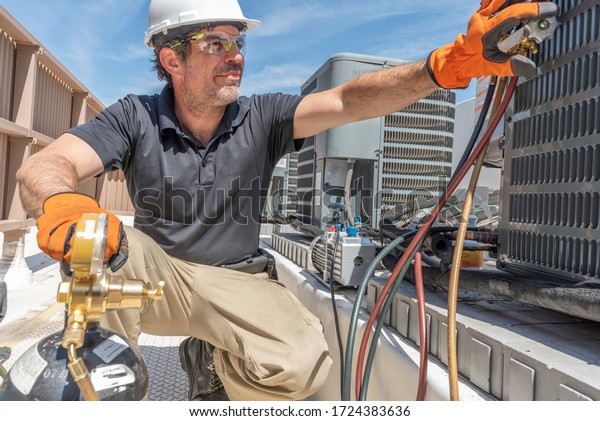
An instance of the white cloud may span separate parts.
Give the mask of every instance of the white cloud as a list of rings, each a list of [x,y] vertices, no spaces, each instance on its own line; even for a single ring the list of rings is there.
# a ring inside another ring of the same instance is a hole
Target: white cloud
[[[150,94],[160,89],[164,86],[165,82],[157,79],[156,73],[150,72],[140,73],[134,77],[132,81],[127,84],[121,89],[123,92],[141,94]]]
[[[259,9],[264,14],[258,17],[262,22],[261,28],[255,32],[257,37],[272,37],[297,32],[309,31],[314,29],[325,33],[339,30],[340,26],[368,25],[368,21],[414,14],[418,14],[422,17],[426,17],[428,13],[439,13],[448,8],[452,10],[466,8],[470,10],[469,5],[461,4],[458,8],[455,0],[432,0],[428,1],[416,0],[404,0],[400,1],[382,0],[367,2],[360,0],[331,0],[326,2],[312,0],[299,2],[287,0],[288,1],[267,2],[269,8]]]
[[[271,65],[267,66],[259,72],[244,76],[241,89],[243,95],[247,95],[271,92],[300,92],[300,86],[314,73],[314,69],[310,68],[302,63],[287,63],[280,65]]]
[[[152,60],[154,53],[142,43],[129,42],[120,46],[116,51],[110,51],[106,53],[103,57],[109,60],[119,62],[133,61],[141,59]]]

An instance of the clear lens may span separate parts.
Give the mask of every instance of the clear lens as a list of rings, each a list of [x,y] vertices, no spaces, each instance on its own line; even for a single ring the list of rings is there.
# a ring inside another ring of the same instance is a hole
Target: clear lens
[[[197,45],[198,49],[203,52],[214,55],[223,55],[230,52],[234,45],[243,56],[245,52],[245,35],[241,35],[237,37],[231,38],[221,34],[206,33],[199,41]]]

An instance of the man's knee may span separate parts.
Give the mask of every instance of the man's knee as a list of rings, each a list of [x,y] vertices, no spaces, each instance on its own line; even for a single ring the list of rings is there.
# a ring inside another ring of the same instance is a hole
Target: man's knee
[[[314,335],[308,337],[304,334],[304,346],[300,345],[284,344],[278,341],[270,343],[264,342],[261,352],[249,353],[249,349],[245,350],[243,358],[237,357],[233,354],[219,349],[215,350],[215,365],[229,396],[233,400],[302,400],[314,394],[322,387],[326,380],[332,363],[326,342],[321,334],[315,330]]]
[[[300,400],[305,399],[318,391],[326,381],[332,362],[329,353],[327,344],[322,335],[317,334],[305,341],[303,346],[296,346],[281,355],[275,356],[262,363],[262,368],[266,374],[260,383],[266,386],[272,386],[276,390],[285,395],[286,399]]]
[[[327,347],[317,347],[307,354],[306,349],[298,349],[296,353],[291,357],[297,362],[288,374],[290,378],[289,387],[289,397],[294,400],[302,400],[307,398],[320,390],[327,379],[332,363]]]

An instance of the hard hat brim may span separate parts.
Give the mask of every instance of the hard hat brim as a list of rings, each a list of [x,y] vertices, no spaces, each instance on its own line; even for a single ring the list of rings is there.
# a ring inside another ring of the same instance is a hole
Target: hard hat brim
[[[178,22],[171,24],[166,24],[162,23],[150,29],[145,33],[144,40],[146,46],[152,49],[156,48],[154,40],[155,36],[161,34],[163,35],[159,43],[160,44],[173,39],[181,35],[192,31],[197,28],[198,29],[209,26],[215,26],[219,24],[241,24],[244,28],[246,30],[254,29],[261,25],[260,21],[251,19],[241,18],[233,20],[230,18],[213,18],[209,19],[200,19],[187,22],[183,25]]]

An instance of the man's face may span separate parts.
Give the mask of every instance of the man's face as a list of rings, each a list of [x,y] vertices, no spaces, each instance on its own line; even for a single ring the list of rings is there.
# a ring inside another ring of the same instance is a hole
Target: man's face
[[[204,111],[208,108],[221,107],[233,102],[238,98],[244,65],[244,59],[240,50],[243,40],[239,38],[240,32],[235,26],[223,25],[198,32],[195,39],[189,41],[191,49],[188,59],[184,66],[184,71],[181,85],[186,106],[192,111]]]

